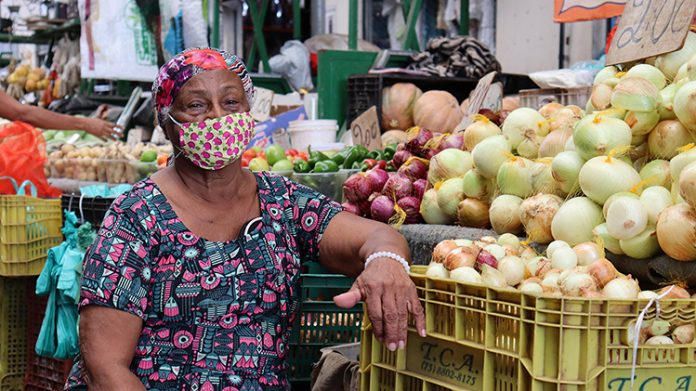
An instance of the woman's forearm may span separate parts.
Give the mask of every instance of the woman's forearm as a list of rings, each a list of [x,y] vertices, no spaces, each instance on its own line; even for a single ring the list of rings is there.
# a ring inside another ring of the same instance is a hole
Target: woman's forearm
[[[87,126],[86,122],[83,118],[57,113],[38,107],[26,105],[22,105],[17,120],[18,120],[28,123],[36,127],[46,129],[79,130],[87,130]]]
[[[145,390],[145,388],[141,381],[127,368],[115,366],[110,366],[108,367],[97,370],[93,369],[87,371],[86,381],[89,391],[118,391]]]

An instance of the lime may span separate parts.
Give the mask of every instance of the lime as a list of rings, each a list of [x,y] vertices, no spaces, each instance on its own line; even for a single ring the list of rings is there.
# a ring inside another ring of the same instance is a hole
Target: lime
[[[156,150],[146,150],[141,154],[140,161],[143,162],[155,162],[157,159],[158,155]]]
[[[266,158],[269,164],[272,165],[281,160],[286,159],[285,151],[284,148],[279,145],[272,145],[267,148],[265,152]]]
[[[250,160],[249,165],[250,166],[248,166],[250,170],[255,172],[262,171],[269,171],[270,167],[268,163],[265,159],[257,157]]]
[[[293,163],[286,159],[282,159],[273,164],[271,171],[289,171],[293,170]]]

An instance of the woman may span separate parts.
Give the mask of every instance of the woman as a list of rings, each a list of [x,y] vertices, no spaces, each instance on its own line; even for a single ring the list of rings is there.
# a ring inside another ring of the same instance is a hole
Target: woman
[[[365,299],[375,333],[392,351],[405,346],[408,314],[413,313],[419,333],[424,334],[424,316],[413,285],[406,271],[409,254],[406,240],[388,226],[342,212],[339,204],[315,192],[279,176],[242,170],[239,157],[253,135],[254,124],[249,113],[255,90],[243,63],[234,56],[214,49],[191,49],[165,63],[153,87],[158,121],[176,150],[172,165],[133,187],[131,191],[115,201],[84,261],[80,325],[81,357],[68,380],[67,389],[114,390],[156,389],[243,390],[287,390],[289,386],[285,371],[289,333],[300,299],[299,278],[301,263],[316,260],[332,271],[358,277],[351,290],[334,298],[338,306],[351,307]]]
[[[40,107],[22,104],[5,93],[0,90],[0,118],[4,118],[11,121],[20,121],[25,122],[33,126],[45,129],[66,130],[81,130],[96,136],[102,139],[119,139],[121,136],[122,129],[114,124],[99,118],[93,118],[77,117],[53,112]]]

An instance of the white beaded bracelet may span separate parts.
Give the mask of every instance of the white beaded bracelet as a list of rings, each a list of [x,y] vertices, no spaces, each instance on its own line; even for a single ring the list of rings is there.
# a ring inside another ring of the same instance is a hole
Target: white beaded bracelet
[[[398,262],[403,266],[407,273],[410,273],[410,266],[404,257],[392,252],[380,251],[381,252],[376,252],[368,256],[364,264],[364,268],[367,268],[370,263],[375,260],[379,258],[389,258],[394,260]]]

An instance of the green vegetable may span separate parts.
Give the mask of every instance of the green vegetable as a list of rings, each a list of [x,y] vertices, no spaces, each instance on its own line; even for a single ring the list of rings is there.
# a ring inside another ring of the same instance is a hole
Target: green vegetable
[[[384,160],[391,160],[393,157],[396,151],[396,144],[391,144],[384,148],[383,157]]]
[[[299,159],[295,161],[294,166],[293,168],[295,172],[300,173],[308,173],[311,169],[311,168],[308,162],[304,160],[300,159]]]
[[[367,149],[361,146],[353,146],[347,150],[346,158],[343,164],[343,168],[348,169],[355,168],[353,163],[361,163],[366,157],[368,152]]]
[[[328,156],[327,156],[321,152],[311,151],[311,145],[308,149],[309,154],[309,158],[308,162],[310,166],[311,167],[315,167],[316,163],[323,161],[330,160]]]
[[[340,153],[337,153],[330,158],[330,160],[334,162],[338,165],[340,166],[341,165],[344,163],[346,158],[343,152],[338,152]]]
[[[324,160],[316,163],[313,170],[311,171],[314,173],[326,173],[335,172],[339,171],[339,167],[334,161],[330,160]]]
[[[370,151],[367,155],[366,158],[376,160],[384,160],[384,154],[382,151],[378,150],[372,150],[374,151]]]

